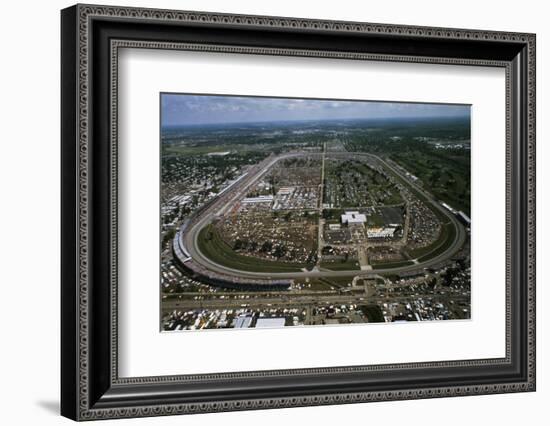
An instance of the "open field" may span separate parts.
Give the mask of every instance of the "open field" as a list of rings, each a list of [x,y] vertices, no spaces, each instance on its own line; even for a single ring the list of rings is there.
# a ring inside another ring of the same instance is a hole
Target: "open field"
[[[313,278],[306,280],[301,278],[294,281],[296,284],[301,285],[304,290],[315,290],[321,292],[329,290],[329,291],[333,291],[340,288],[344,288],[348,286],[352,281],[352,277],[326,277],[322,278]]]
[[[351,277],[325,277],[327,278],[322,278],[319,280],[325,283],[334,288],[341,288],[348,287],[349,283],[351,283],[352,279]]]
[[[403,266],[413,265],[413,261],[404,261],[400,262],[392,262],[373,264],[372,266],[374,270],[378,269],[395,268]]]
[[[380,226],[386,226],[390,224],[397,224],[401,225],[403,222],[404,206],[400,206],[398,207],[379,207],[370,209],[367,216],[367,222],[369,226],[377,227]]]
[[[320,267],[324,269],[332,270],[336,271],[351,270],[360,270],[359,265],[357,260],[340,261],[336,260],[331,262],[327,261],[321,262]]]

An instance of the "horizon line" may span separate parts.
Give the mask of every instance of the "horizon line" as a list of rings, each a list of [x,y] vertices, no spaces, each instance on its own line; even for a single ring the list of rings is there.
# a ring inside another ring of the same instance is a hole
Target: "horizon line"
[[[285,123],[314,122],[345,121],[350,121],[354,120],[358,121],[377,120],[392,120],[396,119],[413,120],[447,119],[470,118],[471,114],[465,114],[463,115],[446,115],[424,116],[407,116],[385,117],[354,117],[344,118],[294,119],[271,120],[265,121],[239,121],[217,122],[190,123],[170,124],[161,124],[160,128],[177,127],[187,127],[208,126],[231,125],[242,125],[265,124]]]

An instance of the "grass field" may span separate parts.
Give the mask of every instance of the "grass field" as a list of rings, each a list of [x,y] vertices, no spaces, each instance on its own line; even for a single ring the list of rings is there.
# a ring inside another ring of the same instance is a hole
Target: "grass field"
[[[326,282],[316,279],[310,279],[308,283],[307,281],[303,279],[299,280],[296,280],[296,282],[303,285],[305,290],[318,291],[326,291],[331,290],[331,286]]]
[[[384,219],[382,215],[378,213],[374,212],[374,213],[369,214],[367,219],[368,221],[368,225],[374,227],[380,227],[384,226]]]
[[[305,286],[305,290],[321,291],[329,291],[330,294],[332,292],[336,289],[349,286],[347,285],[352,282],[353,277],[329,277],[325,278],[311,278],[307,283],[305,279],[300,279],[296,280],[296,282]]]
[[[333,270],[335,271],[358,270],[360,269],[357,261],[355,260],[347,260],[349,261],[342,262],[338,261],[332,262],[321,262],[320,267],[323,269]]]
[[[210,224],[205,227],[199,232],[198,239],[198,248],[203,254],[213,261],[224,266],[235,269],[256,272],[292,272],[299,271],[308,265],[302,264],[296,264],[285,262],[271,261],[263,259],[244,256],[237,253],[221,238],[214,226]]]
[[[353,277],[327,277],[325,278],[320,278],[319,281],[323,282],[335,288],[338,288],[347,287],[349,283],[351,283],[353,279]]]
[[[401,261],[399,262],[393,262],[383,263],[373,264],[372,267],[375,270],[380,269],[395,268],[412,265],[414,263],[411,261]]]

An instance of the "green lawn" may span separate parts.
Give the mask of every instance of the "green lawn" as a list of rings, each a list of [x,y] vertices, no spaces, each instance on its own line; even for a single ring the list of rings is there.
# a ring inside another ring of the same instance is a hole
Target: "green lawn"
[[[326,291],[331,290],[331,287],[329,283],[322,281],[318,279],[310,279],[308,283],[304,279],[295,281],[303,285],[305,290],[318,291]]]
[[[320,267],[323,269],[338,271],[355,270],[359,270],[360,268],[357,261],[355,260],[350,260],[343,262],[339,261],[331,262],[321,262]]]
[[[369,214],[367,219],[368,221],[368,225],[374,227],[380,226],[380,227],[384,226],[384,219],[382,215],[376,212],[374,213]]]
[[[381,263],[373,264],[372,267],[374,270],[381,269],[396,268],[411,265],[414,263],[411,261],[398,261],[400,262],[395,262]]]
[[[323,282],[331,286],[336,288],[347,287],[349,283],[351,283],[353,279],[353,277],[325,277],[323,278],[319,278],[319,281]]]

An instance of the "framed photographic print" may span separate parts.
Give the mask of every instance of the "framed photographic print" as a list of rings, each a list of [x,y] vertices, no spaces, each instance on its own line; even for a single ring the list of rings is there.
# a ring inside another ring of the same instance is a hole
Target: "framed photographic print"
[[[528,391],[535,391],[535,36],[531,34],[84,5],[77,5],[61,11],[62,43],[62,415],[77,420],[132,417]]]

